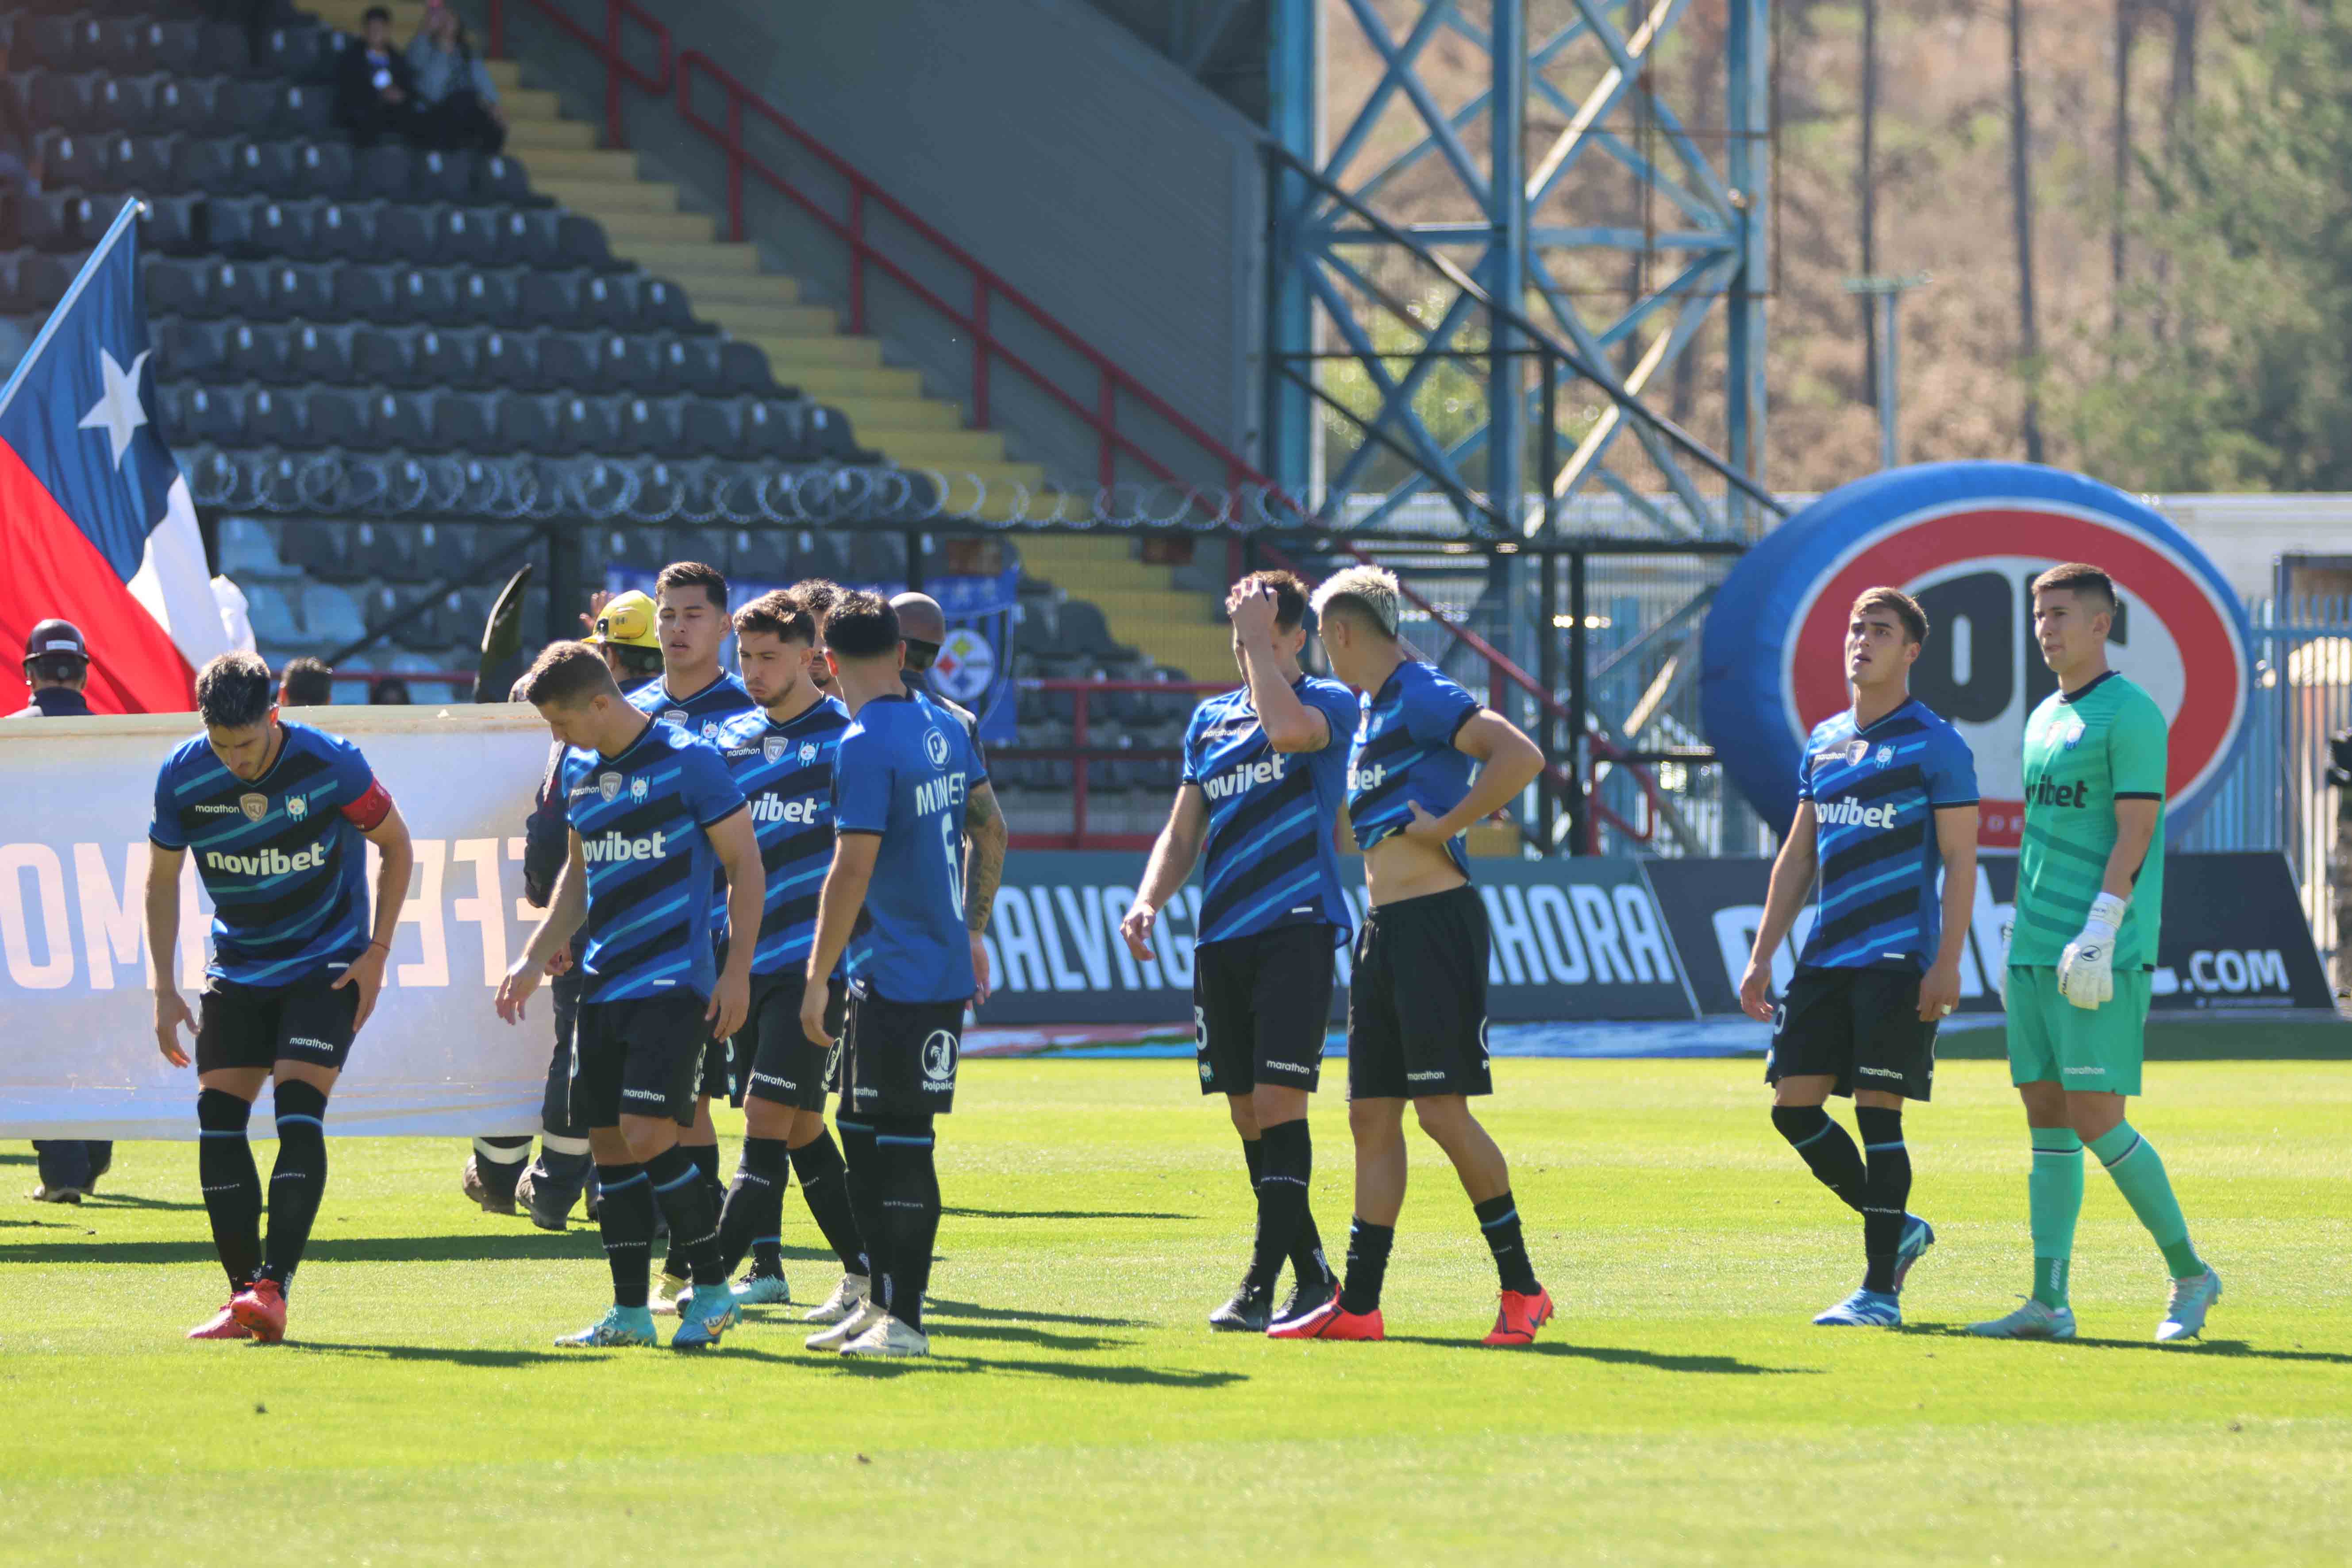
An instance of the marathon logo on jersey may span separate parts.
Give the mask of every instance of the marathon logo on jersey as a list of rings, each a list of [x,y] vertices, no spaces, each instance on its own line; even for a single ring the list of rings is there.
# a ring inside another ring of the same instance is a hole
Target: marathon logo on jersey
[[[249,822],[259,823],[268,813],[268,801],[266,796],[258,794],[247,794],[239,797],[238,805]]]
[[[1832,802],[1817,803],[1817,821],[1822,826],[1839,826],[1879,829],[1894,826],[1897,807],[1893,805],[1865,805],[1850,797]]]
[[[617,864],[667,858],[667,833],[658,830],[649,835],[634,837],[612,831],[583,840],[583,857],[591,864]]]
[[[209,815],[236,815],[239,809],[234,805],[214,803],[196,804],[193,808],[196,813]]]
[[[207,868],[229,874],[254,877],[276,877],[320,868],[324,865],[326,851],[323,844],[315,844],[290,856],[274,847],[245,855],[215,851],[206,851],[204,862]]]
[[[1230,798],[1257,785],[1280,782],[1285,774],[1286,759],[1278,754],[1236,768],[1223,775],[1203,781],[1202,789],[1209,799],[1213,801]]]
[[[755,825],[783,823],[814,826],[817,820],[817,804],[812,797],[787,801],[773,791],[761,793],[751,801],[751,818]]]
[[[2038,781],[2028,795],[2028,804],[2062,807],[2079,808],[2088,805],[2088,784],[2086,781],[2077,781],[2072,784],[2056,784],[2045,776]]]

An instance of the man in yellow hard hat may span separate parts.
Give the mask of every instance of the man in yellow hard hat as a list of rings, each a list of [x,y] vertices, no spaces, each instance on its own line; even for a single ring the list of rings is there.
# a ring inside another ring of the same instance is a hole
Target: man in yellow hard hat
[[[656,627],[656,606],[651,596],[640,591],[631,591],[610,597],[594,614],[592,634],[583,640],[600,650],[625,695],[663,673],[663,656]]]

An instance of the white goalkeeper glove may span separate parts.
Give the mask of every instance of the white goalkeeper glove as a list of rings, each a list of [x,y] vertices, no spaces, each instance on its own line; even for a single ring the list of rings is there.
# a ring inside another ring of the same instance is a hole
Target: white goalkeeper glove
[[[2007,1003],[2007,982],[2014,923],[2013,919],[2001,921],[1998,925],[1999,949],[1994,973],[1994,983],[1997,993],[2005,1011]]]
[[[2092,1011],[2113,998],[2113,949],[2116,933],[2129,905],[2126,900],[2103,892],[2095,900],[2082,931],[2063,949],[2058,970],[2059,989],[2067,1001],[2077,1007]]]

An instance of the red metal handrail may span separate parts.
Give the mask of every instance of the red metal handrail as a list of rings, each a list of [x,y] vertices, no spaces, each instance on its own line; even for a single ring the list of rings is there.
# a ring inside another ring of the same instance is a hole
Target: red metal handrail
[[[624,79],[651,93],[666,93],[675,75],[672,40],[667,28],[654,15],[628,0],[607,0],[604,29],[601,37],[550,0],[531,0],[545,19],[604,58],[607,69],[604,100],[607,141],[612,147],[624,149],[627,145],[622,111]],[[650,73],[636,66],[623,50],[623,21],[633,21],[652,37],[659,59],[658,70]],[[505,0],[488,0],[488,53],[495,58],[505,57]]]

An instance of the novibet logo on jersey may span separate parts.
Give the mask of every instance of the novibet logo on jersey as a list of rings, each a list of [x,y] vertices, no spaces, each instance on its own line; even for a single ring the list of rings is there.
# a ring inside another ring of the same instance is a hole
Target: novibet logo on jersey
[[[1846,826],[1885,829],[1894,826],[1896,808],[1894,805],[1864,805],[1849,796],[1833,802],[1819,804],[1816,807],[1818,822],[1824,826]]]

